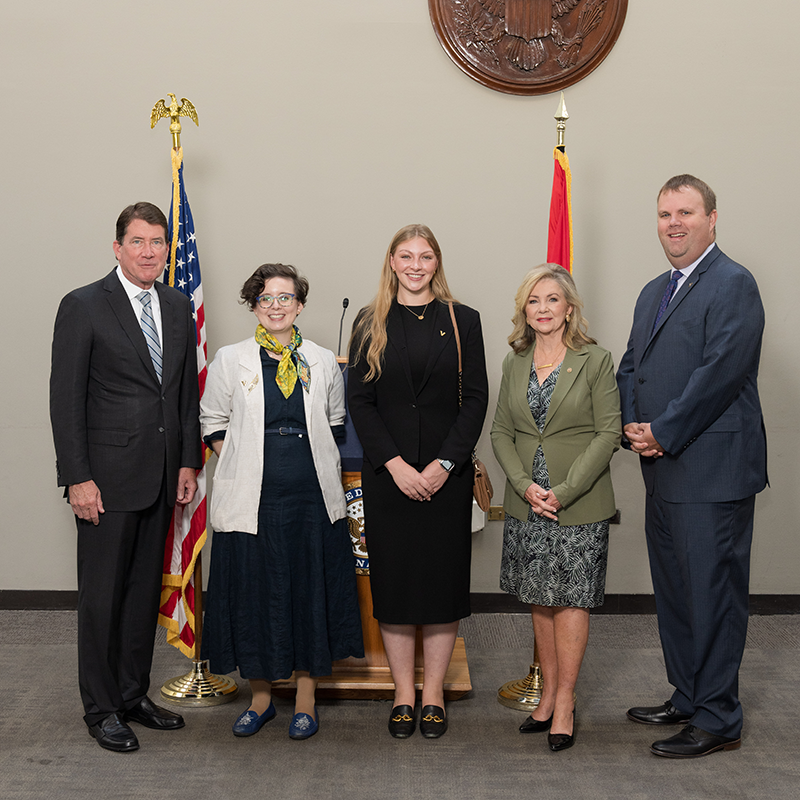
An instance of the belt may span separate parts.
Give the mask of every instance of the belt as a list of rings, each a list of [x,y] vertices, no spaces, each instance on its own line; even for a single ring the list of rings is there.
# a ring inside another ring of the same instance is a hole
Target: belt
[[[308,434],[307,429],[296,427],[282,427],[278,428],[265,429],[265,435],[273,435],[290,436],[295,435],[301,437]]]

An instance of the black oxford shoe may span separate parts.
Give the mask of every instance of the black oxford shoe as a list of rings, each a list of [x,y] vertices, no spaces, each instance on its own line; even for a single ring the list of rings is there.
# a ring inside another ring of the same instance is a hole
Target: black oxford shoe
[[[690,724],[685,727],[680,733],[670,738],[653,743],[650,749],[654,755],[671,758],[692,758],[704,756],[722,750],[735,750],[741,746],[741,739],[725,737],[707,732]]]
[[[154,704],[146,695],[137,705],[125,712],[124,717],[126,722],[132,721],[149,728],[160,730],[171,730],[183,728],[185,724],[182,716]]]
[[[686,724],[693,715],[684,713],[678,710],[670,701],[666,701],[665,703],[659,706],[645,707],[633,707],[627,711],[627,717],[633,721],[645,724],[657,725],[680,724]]]
[[[415,732],[415,718],[413,705],[399,705],[392,708],[388,725],[389,732],[394,738],[403,739],[410,737]]]
[[[89,726],[89,732],[97,741],[102,748],[116,752],[132,752],[139,749],[139,743],[136,736],[127,724],[123,721],[118,713],[114,713],[99,722]]]

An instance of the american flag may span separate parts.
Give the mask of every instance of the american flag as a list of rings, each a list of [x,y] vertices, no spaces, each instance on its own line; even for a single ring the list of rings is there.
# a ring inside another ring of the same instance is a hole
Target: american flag
[[[195,594],[194,575],[195,565],[207,537],[206,518],[207,507],[206,490],[206,464],[211,452],[203,443],[203,466],[197,473],[198,489],[191,503],[185,506],[176,505],[166,543],[159,614],[159,623],[167,629],[167,641],[190,658],[199,658],[195,645]],[[193,219],[185,191],[181,150],[173,153],[173,196],[169,217],[170,256],[164,275],[164,282],[190,297],[197,333],[197,354],[199,391],[202,398],[207,374],[207,350],[202,285]],[[177,236],[173,229],[177,219]]]

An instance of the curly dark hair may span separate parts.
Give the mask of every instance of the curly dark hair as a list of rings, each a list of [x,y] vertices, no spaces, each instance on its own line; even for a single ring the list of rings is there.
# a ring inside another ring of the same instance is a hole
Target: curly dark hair
[[[267,264],[260,265],[245,282],[240,292],[241,302],[248,305],[252,309],[256,306],[257,298],[261,295],[266,281],[272,278],[279,277],[290,279],[294,283],[296,299],[298,303],[305,305],[309,289],[309,284],[307,279],[299,274],[298,270],[294,266],[281,264]]]

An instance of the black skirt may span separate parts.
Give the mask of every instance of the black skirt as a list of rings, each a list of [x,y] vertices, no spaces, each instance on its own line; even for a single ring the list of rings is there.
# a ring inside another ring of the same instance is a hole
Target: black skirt
[[[437,624],[453,622],[470,615],[471,516],[472,510],[472,467],[468,464],[460,475],[451,474],[432,500],[421,502],[410,499],[398,489],[388,470],[375,471],[365,462],[362,477],[366,545],[369,555],[374,617],[381,622],[391,624]]]

